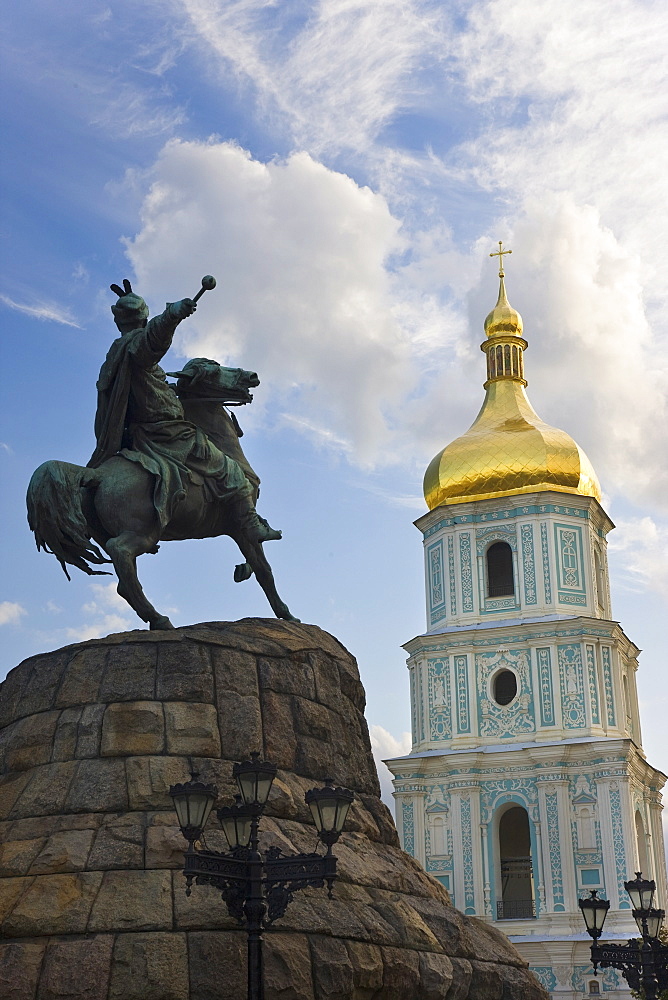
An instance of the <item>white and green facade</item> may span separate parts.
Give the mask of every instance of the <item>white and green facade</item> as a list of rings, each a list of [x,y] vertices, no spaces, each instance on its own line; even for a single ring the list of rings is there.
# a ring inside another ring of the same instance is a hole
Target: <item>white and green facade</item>
[[[611,616],[605,537],[613,525],[595,498],[576,494],[544,491],[438,506],[415,522],[424,536],[428,630],[408,643],[413,745],[410,755],[387,762],[395,777],[397,823],[404,848],[447,887],[457,908],[496,924],[513,941],[555,1000],[601,994],[613,1000],[631,995],[618,972],[607,970],[594,979],[578,899],[594,887],[612,903],[604,930],[607,939],[624,940],[638,933],[623,884],[639,870],[656,880],[660,905],[668,903],[661,817],[661,792],[666,776],[648,764],[642,751],[636,680],[638,650]],[[506,561],[504,584],[490,553],[493,545]]]

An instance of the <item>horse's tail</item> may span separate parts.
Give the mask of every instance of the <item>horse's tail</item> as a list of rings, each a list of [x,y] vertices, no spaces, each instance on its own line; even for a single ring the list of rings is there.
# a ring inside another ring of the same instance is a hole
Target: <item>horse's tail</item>
[[[60,461],[48,461],[40,466],[34,473],[30,481],[27,494],[28,523],[35,536],[37,548],[55,555],[68,579],[70,579],[66,564],[73,565],[89,575],[111,575],[92,569],[87,563],[100,564],[110,562],[90,539],[90,529],[84,514],[81,501],[81,487],[94,485],[98,474],[93,470]]]

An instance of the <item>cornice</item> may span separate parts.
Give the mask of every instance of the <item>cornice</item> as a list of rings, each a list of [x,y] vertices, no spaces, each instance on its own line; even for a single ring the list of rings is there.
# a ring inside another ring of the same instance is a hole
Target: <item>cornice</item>
[[[445,527],[455,527],[461,525],[527,516],[541,511],[528,511],[527,508],[537,508],[558,507],[561,513],[577,512],[576,516],[583,516],[589,519],[606,535],[616,527],[596,498],[556,491],[539,491],[534,493],[519,494],[505,497],[451,504],[434,508],[415,520],[414,524],[424,535],[431,534],[441,521]]]
[[[546,640],[563,637],[570,639],[574,638],[606,639],[617,644],[630,659],[636,659],[641,651],[626,635],[619,622],[585,616],[531,621],[514,620],[505,624],[499,623],[488,625],[454,626],[437,633],[422,633],[402,645],[412,659],[421,653],[442,652],[464,646],[472,647],[513,646],[534,640]]]
[[[490,752],[477,748],[455,754],[417,755],[385,760],[399,782],[417,782],[415,790],[423,788],[422,782],[440,778],[461,780],[465,778],[473,783],[503,774],[509,777],[523,775],[545,780],[565,780],[584,769],[593,769],[597,778],[627,778],[636,781],[645,787],[650,786],[655,793],[660,792],[667,779],[666,775],[648,763],[630,739],[607,739],[583,742],[527,744]],[[555,777],[563,771],[563,778]]]

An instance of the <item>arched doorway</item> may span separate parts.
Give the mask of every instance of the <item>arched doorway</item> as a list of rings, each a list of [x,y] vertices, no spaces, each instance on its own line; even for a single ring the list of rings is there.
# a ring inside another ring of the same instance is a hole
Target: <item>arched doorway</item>
[[[497,920],[532,918],[536,916],[529,818],[526,809],[519,805],[512,805],[500,815],[498,827],[498,851],[500,878],[500,894],[497,898]]]

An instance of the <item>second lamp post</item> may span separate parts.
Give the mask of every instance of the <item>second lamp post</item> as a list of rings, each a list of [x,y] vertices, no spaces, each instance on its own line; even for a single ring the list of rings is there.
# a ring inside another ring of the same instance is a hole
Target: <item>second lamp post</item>
[[[325,787],[312,789],[305,794],[320,839],[328,849],[324,855],[317,852],[285,855],[276,847],[269,848],[264,855],[259,852],[259,821],[265,807],[277,769],[274,764],[261,760],[258,752],[251,754],[251,759],[233,766],[233,775],[239,788],[234,805],[217,809],[217,814],[230,849],[228,853],[209,850],[203,839],[203,831],[218,794],[216,786],[200,782],[194,772],[190,781],[172,786],[170,791],[183,835],[188,842],[183,873],[186,878],[186,894],[190,896],[192,882],[212,885],[219,890],[231,916],[246,926],[248,938],[248,1000],[264,1000],[262,938],[263,928],[284,914],[295,892],[308,886],[323,887],[326,882],[330,899],[338,862],[331,849],[339,838],[354,796],[350,789],[334,787],[333,779],[325,779]]]
[[[635,879],[624,883],[633,905],[633,915],[641,934],[641,939],[631,939],[625,944],[598,944],[610,904],[608,900],[598,898],[596,890],[592,890],[590,896],[579,901],[588,934],[592,937],[591,956],[595,976],[599,965],[603,968],[612,967],[621,971],[629,986],[636,991],[643,990],[645,1000],[657,1000],[660,991],[668,989],[668,947],[660,942],[659,935],[665,914],[664,910],[653,907],[653,899],[656,886],[653,880],[643,879],[641,873],[637,871]]]

